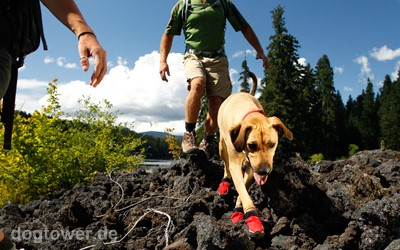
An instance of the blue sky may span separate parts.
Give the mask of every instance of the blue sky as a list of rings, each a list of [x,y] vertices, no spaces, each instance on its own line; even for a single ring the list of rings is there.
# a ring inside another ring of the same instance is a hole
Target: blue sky
[[[25,67],[21,69],[17,95],[17,109],[32,112],[45,104],[47,83],[53,79],[58,78],[61,105],[66,112],[72,113],[78,109],[77,99],[90,95],[95,102],[106,98],[113,104],[115,109],[123,113],[120,118],[121,122],[134,122],[133,130],[140,131],[154,130],[163,131],[167,128],[174,128],[177,133],[182,133],[184,126],[184,102],[187,93],[182,69],[183,37],[175,37],[169,60],[171,71],[170,81],[166,83],[162,82],[158,74],[159,64],[159,49],[160,39],[168,20],[170,11],[177,0],[151,1],[121,0],[114,1],[96,0],[76,0],[77,3],[89,24],[95,31],[101,43],[107,52],[108,72],[102,83],[94,89],[86,85],[92,72],[86,73],[80,69],[76,37],[53,17],[47,9],[43,8],[43,19],[46,39],[49,47],[48,51],[39,50],[26,59]],[[340,91],[345,103],[350,95],[356,98],[366,86],[366,78],[371,78],[377,93],[386,74],[394,79],[400,64],[400,33],[397,29],[400,18],[398,11],[400,7],[400,0],[241,0],[232,0],[252,26],[264,48],[270,43],[269,38],[273,33],[271,11],[280,4],[285,8],[285,19],[288,32],[298,40],[300,46],[298,53],[302,62],[308,63],[314,68],[319,58],[326,53],[335,72],[335,88]],[[253,49],[246,41],[240,32],[234,32],[228,23],[226,34],[226,49],[230,63],[231,76],[236,92],[238,86],[237,79],[245,53],[251,70],[255,72],[259,78],[263,77],[262,61],[255,60]]]

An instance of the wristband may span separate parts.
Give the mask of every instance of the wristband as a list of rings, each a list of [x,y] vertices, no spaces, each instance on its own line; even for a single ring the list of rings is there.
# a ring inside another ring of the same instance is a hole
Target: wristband
[[[81,36],[87,35],[91,35],[95,37],[96,39],[96,35],[92,32],[88,31],[84,32],[83,32],[78,35],[78,41],[79,41]]]

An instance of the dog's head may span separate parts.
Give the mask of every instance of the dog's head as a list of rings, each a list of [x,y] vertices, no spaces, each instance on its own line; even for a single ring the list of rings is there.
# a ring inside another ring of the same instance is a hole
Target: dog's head
[[[254,177],[258,185],[263,185],[266,181],[273,168],[273,158],[278,144],[279,136],[279,132],[283,132],[289,140],[293,140],[293,134],[283,123],[279,118],[275,117],[255,116],[251,116],[241,122],[229,130],[231,140],[237,152],[243,152],[246,156],[252,168],[254,175]]]

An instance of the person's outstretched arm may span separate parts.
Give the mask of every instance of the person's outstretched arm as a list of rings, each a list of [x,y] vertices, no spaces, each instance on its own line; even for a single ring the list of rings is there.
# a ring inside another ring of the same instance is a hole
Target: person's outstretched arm
[[[247,25],[241,30],[243,34],[246,39],[252,46],[256,51],[257,55],[256,54],[256,59],[262,59],[263,61],[263,66],[265,69],[269,66],[269,62],[267,56],[266,56],[262,47],[257,36],[256,35],[254,31],[250,25]]]
[[[171,49],[173,40],[173,35],[164,33],[161,40],[160,47],[160,73],[159,71],[162,80],[168,82],[167,74],[168,76],[170,75],[169,68],[167,61],[167,58]]]
[[[77,36],[78,40],[78,51],[79,53],[81,66],[84,71],[87,71],[89,67],[89,62],[88,58],[92,56],[94,59],[94,71],[91,77],[90,86],[96,87],[101,82],[107,71],[106,52],[99,43],[94,32],[86,22],[78,7],[73,0],[60,0],[56,1],[52,0],[41,0],[42,3],[51,11],[54,16]]]

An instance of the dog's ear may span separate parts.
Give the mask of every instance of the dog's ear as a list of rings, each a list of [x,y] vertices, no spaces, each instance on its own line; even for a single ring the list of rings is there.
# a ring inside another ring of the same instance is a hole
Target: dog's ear
[[[229,132],[231,139],[232,143],[234,146],[237,152],[241,152],[244,150],[246,143],[248,134],[250,133],[251,129],[251,127],[243,124],[243,122],[240,122],[240,123],[236,125],[229,130]]]
[[[293,135],[291,131],[288,129],[278,117],[272,117],[268,118],[273,127],[279,131],[283,132],[288,139],[291,140],[293,139]]]

